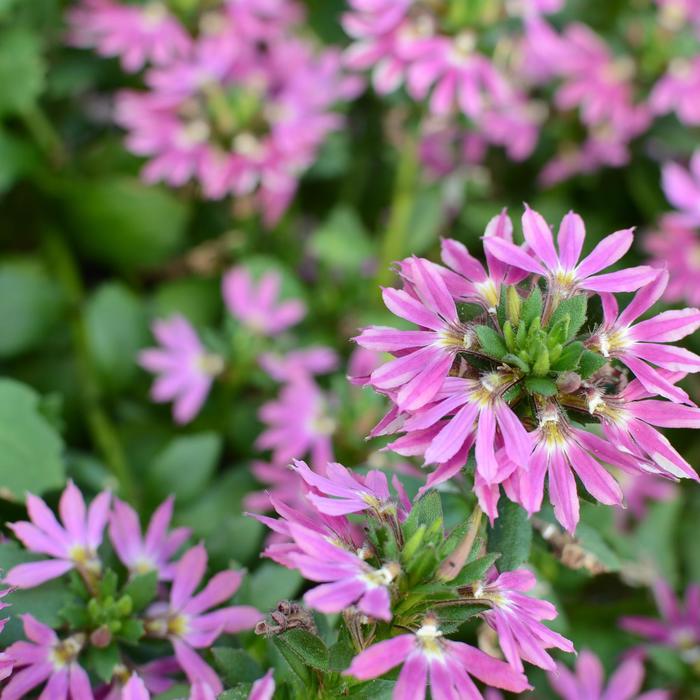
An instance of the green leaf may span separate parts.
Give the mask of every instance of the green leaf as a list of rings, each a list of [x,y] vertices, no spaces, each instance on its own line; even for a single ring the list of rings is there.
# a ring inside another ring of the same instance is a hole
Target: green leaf
[[[63,443],[57,432],[39,411],[40,397],[29,387],[9,379],[1,379],[0,387],[0,497],[21,500],[28,491],[38,494],[61,487],[65,482],[64,464],[62,459]]]
[[[263,675],[263,671],[259,664],[245,651],[242,649],[223,647],[214,647],[212,650],[215,665],[225,683],[232,686],[241,683],[255,681]]]
[[[0,116],[24,113],[31,109],[44,88],[46,71],[46,65],[41,54],[41,47],[37,36],[21,29],[4,31],[0,37],[0,85],[4,86],[0,92]]]
[[[458,630],[465,622],[488,609],[488,605],[462,604],[463,605],[440,606],[437,610],[437,614],[439,618],[441,630],[445,633],[452,633]]]
[[[499,559],[500,554],[497,552],[492,552],[465,565],[456,578],[448,583],[452,588],[463,586],[481,580],[494,563]]]
[[[0,263],[0,353],[0,358],[9,358],[36,347],[46,340],[46,336],[56,324],[60,316],[63,306],[60,290],[37,260],[30,258],[15,259]]]
[[[280,600],[293,598],[301,586],[302,578],[299,572],[268,561],[261,564],[254,573],[246,577],[243,587],[240,593],[241,602],[253,605],[260,610],[272,610]]]
[[[329,671],[329,650],[320,638],[303,629],[292,629],[274,638],[280,647],[285,647],[292,652],[306,665],[322,671]]]
[[[373,256],[374,250],[371,239],[355,210],[342,205],[332,211],[327,220],[312,234],[309,242],[312,253],[323,263],[329,267],[349,272],[357,272],[365,262]]]
[[[124,389],[136,375],[138,369],[136,361],[138,351],[145,346],[148,340],[148,328],[146,314],[141,300],[126,287],[117,283],[109,283],[100,287],[88,301],[86,309],[86,322],[88,339],[92,356],[106,386],[114,390]]]
[[[502,357],[502,361],[508,364],[514,365],[519,368],[522,372],[527,373],[531,370],[529,364],[516,355],[512,353],[508,353]]]
[[[30,144],[1,129],[0,130],[0,194],[8,191],[16,181],[35,168],[39,160],[36,152]]]
[[[529,392],[539,394],[545,396],[553,396],[557,394],[557,390],[556,383],[551,379],[544,377],[527,377],[524,382],[526,388]]]
[[[232,688],[225,690],[222,694],[218,696],[218,700],[248,700],[252,687],[252,683],[245,683],[241,684],[238,684]],[[161,696],[157,696],[156,700],[161,700]],[[181,693],[178,698],[182,697]]]
[[[540,318],[541,316],[543,306],[542,293],[539,287],[535,287],[531,293],[523,303],[521,311],[521,318],[524,324],[527,326],[536,318]]]
[[[169,317],[176,314],[182,314],[193,323],[199,326],[214,325],[218,323],[222,306],[219,279],[204,279],[200,277],[186,277],[180,279],[169,281],[160,285],[154,297],[154,315],[158,317]]]
[[[55,629],[65,623],[61,612],[77,601],[70,589],[64,579],[55,579],[35,588],[16,590],[3,598],[3,602],[12,606],[4,611],[3,617],[10,617],[4,629],[0,634],[0,648],[5,649],[7,645],[24,637],[19,616],[23,613],[30,613],[41,622]],[[3,576],[14,566],[29,562],[44,560],[45,557],[29,553],[12,541],[0,542],[0,572]]]
[[[109,682],[113,675],[115,666],[121,663],[120,653],[117,644],[113,643],[104,648],[100,648],[93,646],[89,646],[86,654],[88,667],[91,668],[102,681]]]
[[[135,644],[144,636],[144,623],[139,619],[131,618],[123,621],[122,624],[121,629],[118,634],[119,638],[131,644]]]
[[[481,348],[485,354],[497,359],[501,359],[509,352],[502,336],[489,326],[480,325],[473,327],[480,342]]]
[[[428,529],[437,522],[443,523],[443,515],[441,499],[437,491],[431,490],[419,498],[414,504],[410,514],[403,524],[403,531],[405,540],[408,541],[423,523]]]
[[[499,509],[500,513],[489,533],[488,548],[490,552],[499,552],[501,555],[498,561],[498,571],[505,571],[515,569],[528,560],[532,541],[532,528],[525,509],[507,499]]]
[[[558,360],[552,365],[552,370],[557,372],[574,370],[578,367],[579,361],[585,349],[582,343],[578,341],[576,341],[566,346]]]
[[[344,625],[340,631],[338,640],[329,650],[329,669],[336,672],[341,672],[347,669],[350,665],[356,653],[346,628]]]
[[[137,180],[123,177],[109,177],[101,180],[74,182],[64,185],[62,194],[72,224],[71,231],[75,236],[78,246],[95,260],[126,270],[141,269],[161,264],[183,247],[189,215],[188,207],[167,189],[145,186]]]
[[[138,612],[144,609],[149,603],[153,601],[157,593],[157,574],[154,570],[133,577],[125,586],[122,591],[122,595],[127,595],[131,598],[134,612]]]
[[[579,294],[563,301],[556,308],[549,322],[548,329],[554,329],[558,323],[568,315],[570,320],[569,323],[568,333],[565,340],[570,340],[576,336],[586,320],[587,306],[587,297],[583,294]]]
[[[594,555],[597,560],[609,571],[619,571],[621,567],[620,559],[605,541],[600,533],[593,527],[583,522],[579,522],[576,529],[576,539],[584,550]]]
[[[608,363],[608,359],[595,352],[585,349],[581,356],[579,366],[578,372],[583,379],[588,378]]]
[[[352,698],[354,700],[391,700],[393,696],[393,692],[396,684],[394,681],[378,679],[356,686],[352,687],[344,697]]]
[[[208,485],[220,458],[222,447],[222,437],[214,432],[207,432],[174,438],[155,459],[147,475],[150,488],[156,498],[161,499],[173,493],[180,505],[191,500],[200,494]]]

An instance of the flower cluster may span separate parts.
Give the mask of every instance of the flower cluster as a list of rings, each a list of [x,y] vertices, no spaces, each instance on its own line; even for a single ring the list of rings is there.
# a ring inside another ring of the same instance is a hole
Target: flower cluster
[[[396,356],[373,372],[368,382],[392,401],[393,407],[372,434],[404,433],[386,447],[404,456],[422,455],[427,465],[436,465],[425,487],[433,487],[473,467],[474,489],[484,510],[495,519],[500,490],[532,514],[541,509],[545,480],[556,517],[572,533],[579,519],[577,479],[597,501],[610,505],[621,504],[622,491],[604,463],[625,472],[654,474],[670,479],[699,477],[656,427],[700,427],[700,411],[676,383],[687,373],[700,371],[700,356],[671,344],[700,328],[700,311],[692,308],[664,312],[647,320],[638,320],[661,297],[668,283],[668,272],[645,266],[602,272],[623,257],[633,241],[632,230],[621,230],[603,239],[590,254],[580,259],[585,237],[584,222],[572,212],[561,221],[556,248],[550,227],[538,213],[526,208],[522,221],[525,247],[513,243],[512,225],[505,211],[491,221],[484,239],[487,269],[457,241],[442,241],[442,265],[414,257],[398,263],[404,289],[383,289],[384,303],[392,313],[416,325],[418,330],[400,330],[384,326],[369,326],[356,340],[361,346]],[[637,292],[622,313],[618,309],[615,292]],[[604,436],[583,427],[585,423],[598,428]]]
[[[137,70],[147,63],[155,64],[145,75],[147,91],[123,91],[117,95],[116,122],[128,131],[126,143],[130,151],[150,159],[142,174],[146,182],[164,181],[177,188],[192,180],[198,183],[205,198],[218,199],[230,194],[250,198],[268,226],[273,225],[289,206],[300,176],[313,162],[327,135],[340,127],[342,120],[333,110],[335,103],[356,96],[361,84],[357,78],[343,76],[340,53],[332,48],[318,50],[300,34],[301,9],[291,0],[262,1],[226,0],[201,17],[199,30],[195,37],[158,1],[139,8],[112,0],[86,0],[71,16],[73,42],[81,46],[93,46],[104,55],[119,55],[126,70]]]
[[[36,587],[70,573],[70,601],[61,612],[60,630],[54,630],[30,614],[21,615],[26,641],[17,641],[4,650],[1,676],[8,679],[1,692],[3,700],[18,700],[45,683],[42,697],[86,700],[96,695],[135,700],[149,697],[147,692],[162,693],[175,683],[175,676],[182,671],[191,686],[191,700],[214,699],[223,689],[222,681],[196,650],[209,648],[219,636],[253,628],[262,615],[250,606],[220,606],[229,601],[241,584],[242,572],[227,570],[214,575],[198,593],[207,569],[207,554],[201,543],[181,553],[190,533],[184,528],[169,530],[174,500],[168,499],[155,511],[145,532],[141,531],[138,516],[130,506],[105,492],[98,494],[87,508],[81,492],[70,481],[59,501],[59,520],[40,497],[27,495],[27,508],[30,520],[11,523],[11,529],[28,552],[45,556],[38,560],[32,555],[6,572],[4,582],[20,590]],[[147,664],[138,663],[143,654],[133,655],[136,645],[159,650],[162,658]],[[105,528],[119,564],[110,562],[103,538]],[[169,644],[174,657],[163,651],[162,644]],[[91,676],[101,679],[99,685],[92,688]]]
[[[485,552],[484,526],[478,509],[466,524],[445,535],[439,495],[431,493],[412,503],[395,475],[391,492],[385,473],[373,469],[364,476],[351,472],[339,464],[328,464],[325,476],[310,470],[305,463],[296,461],[293,470],[306,486],[304,511],[297,510],[272,497],[272,504],[279,517],[253,516],[268,525],[277,536],[263,554],[288,568],[298,569],[306,579],[319,584],[304,593],[305,606],[324,613],[342,613],[348,642],[358,650],[335,691],[342,696],[351,678],[369,681],[402,664],[392,696],[397,700],[407,697],[424,697],[427,682],[434,697],[481,697],[472,678],[491,686],[519,693],[528,687],[523,660],[551,671],[556,665],[546,650],[554,648],[573,653],[571,642],[541,623],[557,616],[553,605],[526,594],[537,583],[532,572],[522,569],[497,573],[493,565],[499,554]],[[496,631],[505,663],[463,642],[449,639],[447,635],[476,614]],[[274,618],[258,626],[261,633],[278,634]]]

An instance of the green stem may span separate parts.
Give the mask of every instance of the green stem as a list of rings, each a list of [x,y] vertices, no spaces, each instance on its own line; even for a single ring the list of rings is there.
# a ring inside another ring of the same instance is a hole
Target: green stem
[[[38,105],[34,105],[25,111],[21,116],[25,126],[38,146],[43,151],[54,166],[59,167],[67,161],[67,154],[63,142],[45,113]]]
[[[138,492],[130,470],[117,432],[102,404],[101,399],[102,392],[98,375],[91,356],[85,322],[82,313],[84,298],[84,289],[77,265],[68,247],[57,233],[49,232],[44,237],[45,249],[57,278],[69,303],[71,334],[77,361],[81,387],[81,397],[89,431],[92,441],[101,454],[107,466],[118,481],[124,496],[133,503],[138,502]]]
[[[414,207],[419,175],[418,137],[415,133],[407,131],[403,146],[401,150],[398,164],[390,215],[383,241],[376,281],[377,285],[383,286],[389,283],[393,276],[391,265],[408,253],[406,249],[406,239],[411,215]]]

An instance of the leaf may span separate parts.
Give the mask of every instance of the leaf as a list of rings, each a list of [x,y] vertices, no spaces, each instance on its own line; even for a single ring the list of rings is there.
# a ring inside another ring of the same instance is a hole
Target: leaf
[[[309,242],[311,251],[318,259],[329,267],[338,269],[348,272],[357,272],[366,261],[372,258],[374,250],[371,240],[362,222],[356,212],[348,207],[341,205],[333,210],[327,220],[312,234]]]
[[[511,501],[506,500],[502,507],[499,507],[500,513],[489,533],[488,548],[489,552],[499,552],[501,555],[498,561],[498,571],[506,571],[515,569],[528,560],[532,541],[532,528],[525,510]]]
[[[1,129],[0,130],[0,194],[8,191],[16,181],[32,170],[37,165],[38,159],[36,152],[28,143]]]
[[[524,383],[528,391],[545,396],[553,396],[557,394],[557,389],[556,384],[553,380],[546,377],[527,377]]]
[[[513,365],[517,366],[522,372],[527,373],[530,371],[530,367],[528,363],[523,360],[523,359],[512,353],[507,353],[501,358],[503,362]]]
[[[568,333],[565,340],[569,340],[575,337],[585,322],[587,310],[587,297],[583,294],[579,294],[562,301],[556,308],[549,322],[548,328],[552,329],[563,319],[568,315],[570,319]]]
[[[608,363],[608,359],[592,351],[585,349],[580,359],[578,373],[584,379],[589,377]]]
[[[488,605],[462,604],[463,605],[441,606],[436,609],[440,622],[440,628],[445,633],[452,633],[459,629],[466,621],[476,616],[489,609]]]
[[[3,87],[0,91],[0,116],[24,113],[32,107],[44,88],[46,71],[46,65],[41,54],[41,49],[38,36],[21,29],[4,31],[0,36],[0,83]]]
[[[197,496],[206,488],[214,472],[220,457],[222,448],[222,437],[214,432],[206,432],[174,438],[155,459],[148,473],[148,482],[152,492],[159,500],[165,498],[171,493],[175,494],[178,503],[183,504]]]
[[[27,491],[38,494],[61,487],[65,482],[64,464],[62,458],[63,444],[59,435],[39,411],[40,396],[27,386],[9,379],[1,379],[0,387],[0,497],[22,500]]]
[[[280,647],[285,647],[292,652],[305,664],[313,668],[324,671],[329,671],[329,650],[320,638],[303,629],[292,629],[274,638]]]
[[[540,318],[541,316],[543,306],[542,293],[539,287],[535,287],[529,296],[525,300],[522,305],[520,317],[523,323],[527,326],[536,318]]]
[[[105,385],[114,390],[124,389],[137,374],[136,356],[139,350],[145,346],[148,340],[148,329],[146,315],[141,300],[123,285],[116,283],[109,283],[100,287],[88,301],[86,311],[86,321],[88,340],[93,358]]]
[[[156,571],[149,571],[149,572],[135,576],[125,585],[122,591],[122,595],[127,595],[131,598],[134,612],[138,612],[144,609],[156,597],[158,584]]]
[[[99,180],[72,182],[63,186],[63,200],[68,208],[68,216],[72,223],[71,230],[79,247],[94,259],[120,269],[129,270],[151,267],[162,263],[183,247],[189,215],[188,207],[172,193],[163,188],[145,186],[136,179],[121,177],[112,177]]]
[[[443,522],[443,514],[441,500],[437,491],[431,490],[414,502],[413,507],[407,519],[403,524],[404,539],[408,541],[423,523],[428,530],[436,521]]]
[[[7,645],[24,637],[20,617],[21,613],[30,613],[40,621],[53,628],[57,628],[64,622],[61,612],[76,601],[64,579],[57,579],[30,589],[16,590],[3,598],[3,602],[12,606],[3,611],[5,617],[9,612],[10,618],[0,636],[0,649],[5,649]],[[24,550],[14,541],[0,542],[0,572],[3,576],[14,566],[24,563],[43,560],[42,556],[31,554]]]
[[[497,552],[492,552],[465,565],[457,576],[448,584],[454,588],[466,585],[482,579],[490,568],[499,558],[500,554]]]
[[[600,533],[593,527],[583,522],[579,522],[576,529],[576,538],[583,549],[593,555],[607,571],[619,571],[621,567],[620,559],[605,541]]]
[[[154,315],[158,317],[169,317],[175,314],[183,315],[197,326],[215,325],[219,321],[222,305],[218,280],[195,277],[186,277],[180,279],[169,281],[160,285],[154,297]]]
[[[261,564],[254,573],[246,577],[243,588],[240,593],[241,602],[253,605],[260,610],[271,610],[281,600],[293,598],[301,586],[302,578],[299,572],[268,561]]]
[[[214,647],[212,650],[215,665],[225,683],[232,686],[241,683],[255,681],[263,675],[263,671],[259,664],[245,651],[242,649],[223,647]]]
[[[551,369],[557,372],[574,370],[578,367],[579,361],[585,349],[582,343],[578,341],[576,341],[566,346],[558,360],[552,365]]]
[[[109,682],[113,675],[115,667],[121,663],[121,659],[119,649],[116,643],[113,643],[104,648],[100,648],[90,645],[86,653],[87,659],[87,664],[103,682]]]
[[[232,688],[225,690],[222,694],[218,696],[218,700],[248,700],[249,698],[252,687],[252,683],[245,683],[243,684],[238,684]],[[161,700],[161,696],[157,696],[156,700]],[[178,697],[182,697],[181,693]]]
[[[63,303],[59,289],[37,260],[30,258],[22,258],[3,262],[0,266],[0,353],[0,358],[9,358],[36,347],[44,341],[47,335],[57,323],[63,308]]]
[[[391,700],[393,696],[393,692],[396,684],[394,681],[378,679],[356,686],[352,687],[344,697],[352,698],[355,700]]]
[[[508,350],[502,336],[489,326],[480,325],[473,327],[479,339],[481,347],[485,354],[498,359],[502,359],[508,352]]]

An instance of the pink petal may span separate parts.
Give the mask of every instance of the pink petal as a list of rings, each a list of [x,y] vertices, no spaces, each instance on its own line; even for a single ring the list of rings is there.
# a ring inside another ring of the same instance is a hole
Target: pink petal
[[[205,573],[207,562],[207,554],[203,545],[199,544],[188,550],[176,565],[176,570],[171,592],[171,607],[175,610],[181,610],[186,603],[190,600],[195,590]]]
[[[388,288],[382,289],[382,297],[387,308],[395,315],[419,326],[433,330],[441,330],[444,326],[444,322],[434,313],[429,310],[419,301],[403,290]]]
[[[546,270],[539,262],[519,247],[508,241],[498,238],[493,237],[484,239],[484,247],[489,253],[498,259],[517,268],[539,275],[546,275]]]
[[[84,499],[81,493],[70,479],[59,501],[59,511],[63,522],[71,538],[74,543],[85,543],[86,539],[86,511]]]
[[[559,267],[559,257],[555,249],[551,230],[549,226],[541,215],[537,212],[532,210],[526,205],[522,220],[523,233],[526,241],[529,246],[545,264],[548,269],[555,272]]]
[[[7,574],[4,579],[5,583],[20,588],[31,588],[42,584],[50,580],[60,577],[74,567],[73,562],[64,560],[47,560],[17,565],[12,568]]]
[[[555,451],[551,457],[548,473],[549,477],[548,482],[550,500],[554,508],[555,517],[570,533],[574,532],[579,519],[579,504],[576,487],[576,483],[571,470],[561,453]]]
[[[588,277],[581,284],[582,289],[598,292],[631,292],[654,280],[657,272],[656,268],[645,266],[639,266],[610,273]]]
[[[661,297],[668,284],[669,276],[668,271],[662,270],[657,272],[657,276],[651,281],[637,292],[632,300],[621,314],[617,324],[621,327],[625,327],[630,325],[635,320],[653,306]]]
[[[353,660],[349,668],[345,671],[343,675],[351,675],[360,680],[367,680],[379,677],[402,662],[415,647],[416,642],[414,634],[405,634],[382,641],[371,646],[357,655]]]
[[[582,249],[585,236],[585,228],[584,223],[580,216],[573,212],[569,212],[562,220],[558,233],[558,244],[560,255],[561,264],[564,270],[570,270],[574,269],[579,259]]]
[[[584,280],[599,271],[612,265],[625,255],[631,246],[633,241],[633,229],[627,229],[618,231],[604,238],[594,249],[588,256],[583,259],[576,269],[577,279]]]
[[[186,675],[189,681],[193,684],[198,681],[210,686],[217,695],[223,691],[223,686],[217,675],[210,666],[208,666],[194,650],[184,642],[178,639],[173,639],[172,642],[177,660],[180,666]]]
[[[416,652],[409,655],[404,664],[394,688],[393,695],[396,699],[400,698],[403,700],[424,700],[426,692],[426,687],[428,664],[426,657],[422,652]]]
[[[700,310],[691,308],[680,310],[668,311],[660,314],[654,318],[641,322],[630,329],[630,337],[639,341],[670,342],[679,340],[696,331],[700,326]]]

